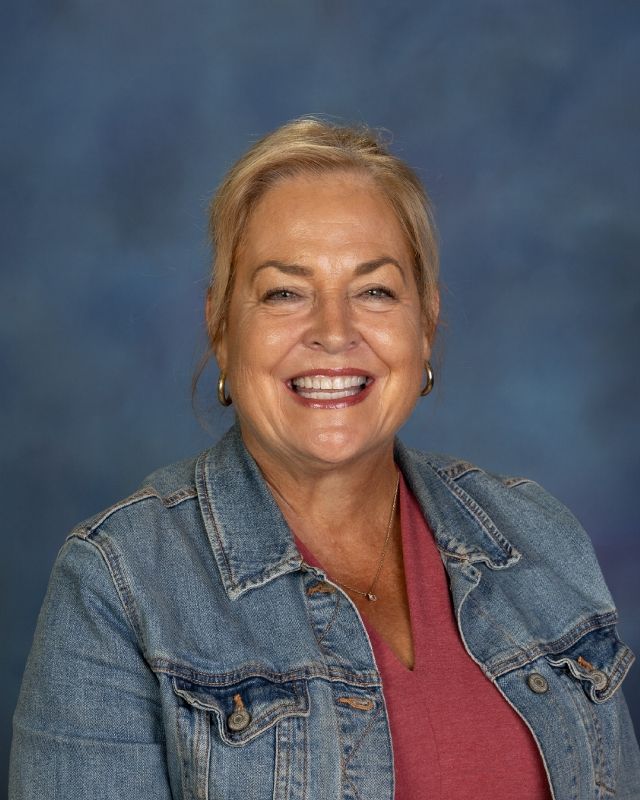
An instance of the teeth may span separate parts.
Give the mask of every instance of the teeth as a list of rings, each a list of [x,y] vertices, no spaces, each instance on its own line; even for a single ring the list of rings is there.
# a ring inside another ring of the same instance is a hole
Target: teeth
[[[331,377],[316,375],[318,376],[306,376],[292,379],[292,384],[298,389],[313,389],[334,392],[355,387],[363,386],[367,380],[365,376],[345,376]]]
[[[359,393],[359,389],[355,388],[327,392],[329,391],[312,391],[307,390],[299,391],[298,394],[302,397],[312,399],[333,400],[355,395]]]
[[[358,394],[367,382],[366,376],[354,375],[347,375],[332,377],[321,375],[312,375],[292,379],[291,383],[301,397],[312,399],[335,400]]]

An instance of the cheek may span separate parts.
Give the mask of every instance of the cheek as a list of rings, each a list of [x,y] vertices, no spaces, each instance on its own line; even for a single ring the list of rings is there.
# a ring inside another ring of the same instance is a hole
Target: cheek
[[[267,372],[276,367],[297,340],[294,327],[283,320],[257,320],[253,314],[248,313],[237,318],[229,336],[229,373],[240,373],[247,370],[263,372]]]
[[[371,341],[375,341],[378,351],[385,354],[385,358],[391,363],[402,363],[409,367],[415,363],[422,365],[425,339],[423,330],[419,321],[413,319],[411,313],[406,316],[392,320],[386,320],[373,327],[370,332]]]

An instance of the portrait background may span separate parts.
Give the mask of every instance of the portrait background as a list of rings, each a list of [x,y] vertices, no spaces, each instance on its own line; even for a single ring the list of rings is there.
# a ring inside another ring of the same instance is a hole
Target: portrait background
[[[206,204],[226,169],[254,139],[293,117],[315,112],[386,128],[393,133],[393,150],[417,169],[434,200],[442,248],[443,315],[436,364],[437,392],[420,403],[402,435],[413,446],[462,456],[492,471],[531,476],[566,503],[589,531],[621,616],[621,636],[640,652],[638,541],[640,298],[639,241],[640,175],[640,5],[634,2],[484,0],[271,2],[233,0],[85,3],[20,1],[4,11],[0,32],[0,244],[2,573],[2,625],[0,769],[6,772],[11,715],[53,559],[72,525],[132,491],[153,468],[205,449],[234,419],[215,404],[215,369],[201,382],[199,422],[190,405],[190,377],[204,346],[202,307],[207,278]],[[637,730],[640,726],[640,668],[636,664],[624,685]]]

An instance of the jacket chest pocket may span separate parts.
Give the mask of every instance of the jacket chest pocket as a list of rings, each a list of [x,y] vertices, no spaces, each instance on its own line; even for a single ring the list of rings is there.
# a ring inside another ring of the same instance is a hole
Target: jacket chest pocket
[[[173,676],[172,685],[176,700],[176,716],[179,756],[181,763],[183,794],[185,800],[241,800],[282,800],[307,797],[305,784],[306,718],[310,712],[306,681],[277,681],[259,677],[250,677],[237,682],[220,685],[205,685]]]

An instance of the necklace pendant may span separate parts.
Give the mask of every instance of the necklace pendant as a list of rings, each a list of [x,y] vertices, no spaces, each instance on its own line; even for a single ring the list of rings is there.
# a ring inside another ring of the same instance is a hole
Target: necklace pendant
[[[368,601],[372,602],[377,600],[377,596],[371,592],[367,592],[365,596]]]

